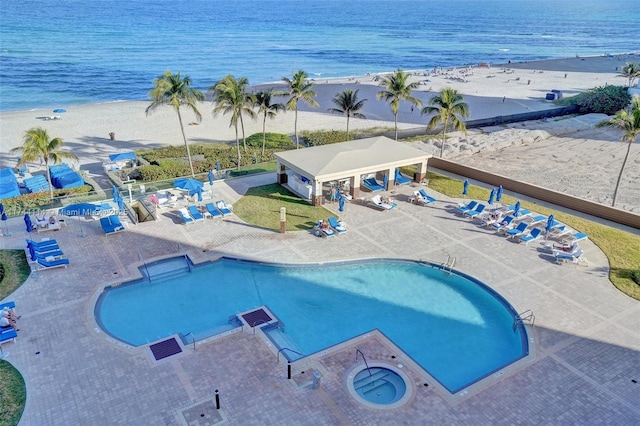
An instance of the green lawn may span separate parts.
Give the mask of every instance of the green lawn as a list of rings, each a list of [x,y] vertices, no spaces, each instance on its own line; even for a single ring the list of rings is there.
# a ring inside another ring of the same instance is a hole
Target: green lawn
[[[633,298],[640,300],[640,286],[631,279],[632,271],[640,269],[640,236],[636,235],[557,211],[529,202],[522,202],[522,207],[546,215],[553,213],[556,220],[564,223],[577,230],[588,234],[590,240],[596,244],[604,253],[607,257],[610,265],[610,271],[609,278],[616,288]],[[460,197],[462,192],[462,182],[457,180],[428,172],[429,186],[433,190],[451,197]],[[467,198],[478,200],[487,200],[491,190],[471,185],[470,184]],[[517,201],[514,197],[504,196],[501,201],[505,204],[512,204]]]
[[[233,205],[233,210],[236,215],[246,222],[266,229],[280,230],[280,207],[286,207],[286,231],[311,230],[319,219],[325,219],[334,214],[323,207],[315,207],[290,192],[279,184],[271,184],[263,186],[251,188],[240,200]]]

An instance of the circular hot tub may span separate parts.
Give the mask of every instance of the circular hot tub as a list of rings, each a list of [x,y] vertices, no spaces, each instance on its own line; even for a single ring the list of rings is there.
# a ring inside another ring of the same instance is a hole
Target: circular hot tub
[[[412,392],[411,383],[405,373],[401,369],[403,365],[394,366],[383,363],[370,363],[368,367],[364,365],[360,365],[350,372],[347,379],[347,386],[350,394],[361,403],[371,407],[385,409],[396,408],[406,403],[411,396]]]

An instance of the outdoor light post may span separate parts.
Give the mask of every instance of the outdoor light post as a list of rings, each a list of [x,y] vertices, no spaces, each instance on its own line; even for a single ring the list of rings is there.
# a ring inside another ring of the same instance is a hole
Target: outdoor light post
[[[286,230],[286,209],[285,207],[281,207],[280,210],[280,233],[282,233],[284,234]]]

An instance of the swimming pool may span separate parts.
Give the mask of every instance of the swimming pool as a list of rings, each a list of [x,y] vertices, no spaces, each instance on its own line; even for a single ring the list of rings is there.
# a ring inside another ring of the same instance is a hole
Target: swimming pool
[[[515,311],[503,298],[472,278],[456,274],[444,274],[442,270],[420,262],[383,259],[318,265],[272,265],[224,258],[218,261],[197,267],[182,267],[179,274],[150,274],[152,278],[106,288],[100,296],[95,308],[96,319],[105,332],[122,341],[137,346],[178,333],[190,334],[200,339],[231,329],[229,317],[265,304],[286,325],[284,332],[293,349],[309,355],[377,328],[449,390],[453,393],[523,357],[528,353],[526,333],[523,326],[513,328]],[[155,264],[145,266],[147,271],[157,269]]]

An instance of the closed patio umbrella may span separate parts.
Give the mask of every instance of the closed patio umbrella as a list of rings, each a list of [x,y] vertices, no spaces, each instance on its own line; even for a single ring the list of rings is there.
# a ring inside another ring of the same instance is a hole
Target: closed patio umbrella
[[[490,205],[493,205],[496,194],[496,190],[494,187],[491,191],[488,201],[489,206]]]
[[[214,180],[214,174],[212,169],[210,169],[208,173],[208,177],[210,185],[211,186],[213,186]]]
[[[463,184],[463,189],[462,194],[465,199],[467,194],[468,194],[468,190],[469,182],[466,178]]]
[[[518,217],[521,207],[520,201],[517,201],[515,205],[513,215],[514,217]]]
[[[548,237],[548,235],[551,231],[553,228],[555,224],[554,215],[552,214],[550,214],[547,220],[547,222],[545,228],[546,233],[546,237]]]
[[[33,229],[33,225],[29,214],[25,214],[24,219],[24,220],[26,227],[26,232],[31,232]]]
[[[386,173],[383,176],[383,184],[384,190],[388,190],[388,177]]]
[[[496,195],[496,202],[500,203],[501,201],[502,196],[503,192],[503,187],[501,184],[498,188]]]
[[[343,195],[340,195],[338,202],[339,202],[339,206],[338,210],[339,212],[343,212],[344,211],[345,203],[345,198],[347,198]]]

